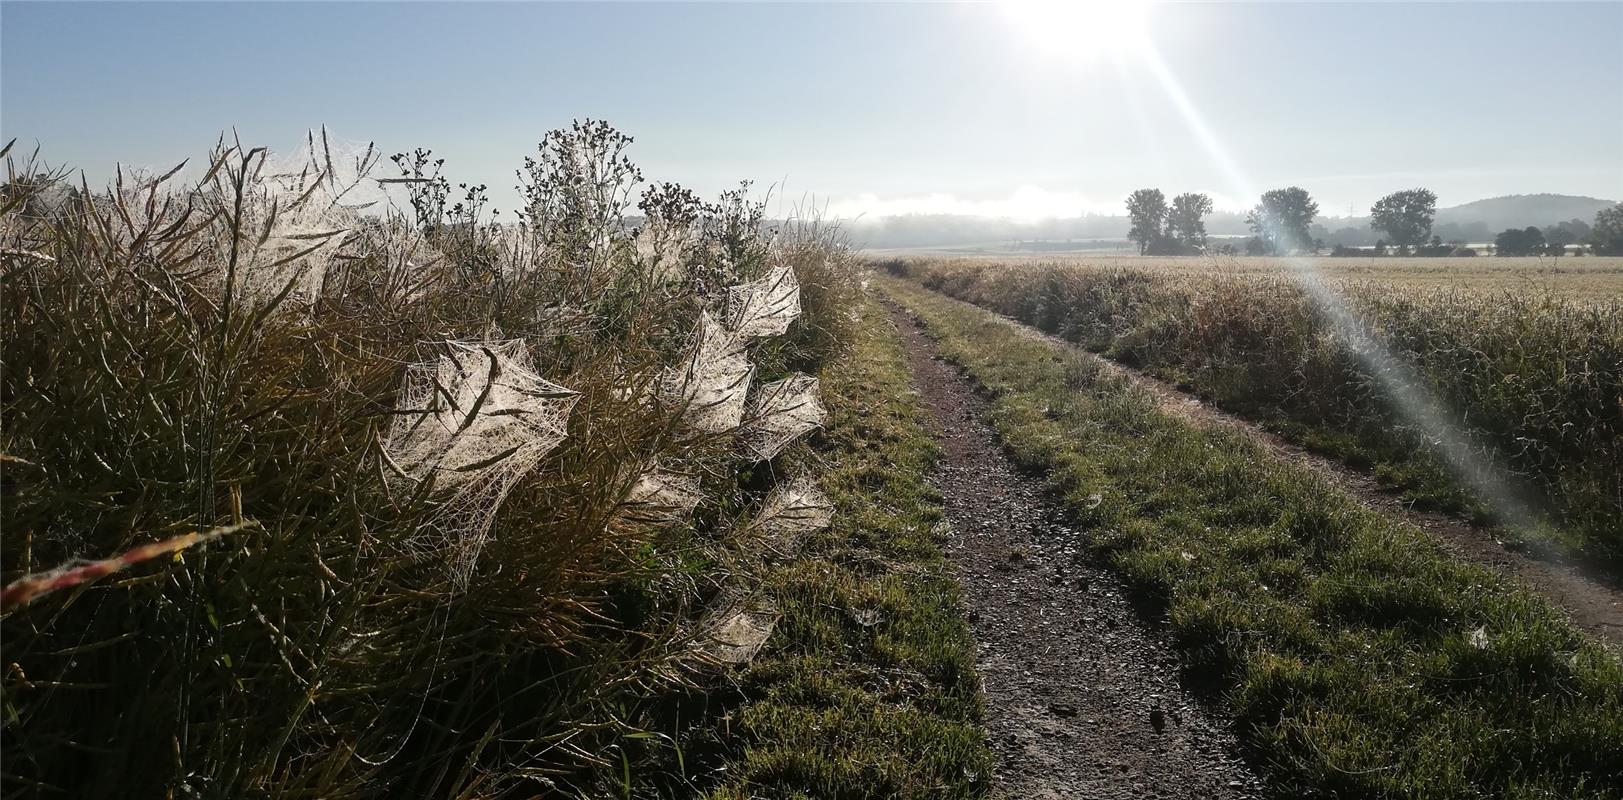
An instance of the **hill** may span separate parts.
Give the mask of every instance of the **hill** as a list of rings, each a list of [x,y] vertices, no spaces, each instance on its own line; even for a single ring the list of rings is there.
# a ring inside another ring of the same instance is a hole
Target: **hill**
[[[1538,194],[1512,195],[1483,199],[1453,207],[1438,209],[1436,223],[1452,223],[1462,225],[1477,223],[1482,224],[1495,231],[1513,227],[1544,226],[1574,219],[1590,222],[1598,211],[1613,205],[1618,201],[1581,196],[1543,193]]]

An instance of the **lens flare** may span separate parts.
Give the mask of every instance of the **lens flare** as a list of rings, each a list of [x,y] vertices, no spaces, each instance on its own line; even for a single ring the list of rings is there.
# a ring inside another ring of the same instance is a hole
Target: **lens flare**
[[[1412,366],[1385,347],[1351,309],[1347,301],[1319,271],[1311,259],[1293,255],[1286,256],[1287,273],[1300,286],[1369,373],[1377,381],[1399,415],[1412,428],[1422,433],[1432,447],[1447,463],[1454,475],[1512,526],[1533,526],[1539,521],[1522,489],[1516,486],[1507,467],[1494,455],[1493,450],[1452,421],[1451,415]],[[1235,197],[1255,197],[1261,194],[1209,125],[1150,41],[1145,43],[1139,55],[1187,126],[1220,171]]]

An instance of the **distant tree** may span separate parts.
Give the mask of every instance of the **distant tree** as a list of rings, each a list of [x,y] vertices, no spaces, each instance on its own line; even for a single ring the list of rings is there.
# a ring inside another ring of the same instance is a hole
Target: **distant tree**
[[[1273,253],[1307,249],[1311,244],[1309,228],[1319,210],[1318,205],[1305,190],[1295,186],[1267,191],[1262,197],[1261,202],[1247,215],[1247,222],[1256,236],[1265,242],[1269,251]]]
[[[1200,193],[1184,193],[1178,195],[1173,199],[1167,223],[1167,235],[1177,241],[1182,248],[1197,252],[1203,251],[1207,243],[1207,235],[1203,218],[1213,210],[1213,202],[1207,195]]]
[[[1159,189],[1141,189],[1132,193],[1126,201],[1130,225],[1128,238],[1139,245],[1141,255],[1146,254],[1151,247],[1163,238],[1168,211],[1164,195]]]
[[[1564,246],[1583,242],[1593,234],[1592,226],[1580,220],[1575,219],[1544,227],[1543,233],[1547,242]]]
[[[1524,229],[1507,229],[1496,236],[1494,242],[1494,248],[1497,255],[1504,256],[1524,256],[1541,254],[1545,250],[1546,245],[1542,231],[1538,227],[1530,226]]]
[[[1436,195],[1428,189],[1419,188],[1395,192],[1382,198],[1372,206],[1370,224],[1372,228],[1384,232],[1389,240],[1400,247],[1417,246],[1425,242],[1430,234],[1436,206]]]
[[[1610,208],[1604,209],[1596,214],[1588,239],[1595,255],[1605,255],[1610,256],[1623,255],[1623,202]]]
[[[1254,236],[1246,240],[1245,247],[1246,254],[1253,256],[1270,255],[1275,253],[1272,245],[1265,239],[1260,236]]]
[[[1374,255],[1380,256],[1384,256],[1388,254],[1387,242],[1383,239],[1379,239],[1374,246]]]
[[[1312,245],[1312,252],[1316,255],[1320,253],[1325,247],[1325,241],[1321,238],[1314,238]]]

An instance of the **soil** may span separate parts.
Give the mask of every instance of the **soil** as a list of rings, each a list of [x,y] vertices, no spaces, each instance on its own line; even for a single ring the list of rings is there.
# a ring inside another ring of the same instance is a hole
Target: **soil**
[[[1623,582],[1592,569],[1551,547],[1528,551],[1499,540],[1491,529],[1446,514],[1416,510],[1378,483],[1371,473],[1351,467],[1339,460],[1303,448],[1236,415],[1217,409],[1175,386],[1006,317],[992,315],[1028,336],[1071,349],[1144,386],[1159,399],[1161,409],[1184,417],[1198,424],[1221,426],[1252,438],[1277,456],[1303,466],[1332,481],[1366,505],[1427,532],[1463,560],[1489,568],[1541,594],[1568,614],[1574,624],[1615,649],[1623,649]]]
[[[1107,569],[1087,557],[1080,532],[1066,525],[1061,511],[1047,499],[1040,479],[1019,470],[1009,461],[984,417],[986,403],[967,378],[940,357],[933,342],[904,313],[892,311],[905,342],[913,378],[944,452],[933,480],[942,494],[951,532],[945,547],[964,589],[969,621],[978,645],[978,667],[985,692],[988,739],[999,757],[991,782],[999,796],[1029,800],[1054,798],[1241,798],[1262,796],[1262,783],[1243,758],[1231,725],[1180,681],[1179,661],[1165,628]]]

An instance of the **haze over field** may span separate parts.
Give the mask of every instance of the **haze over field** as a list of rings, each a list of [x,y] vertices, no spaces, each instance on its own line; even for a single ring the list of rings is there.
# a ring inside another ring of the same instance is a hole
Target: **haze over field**
[[[431,146],[461,179],[489,185],[495,206],[513,208],[511,160],[533,149],[535,133],[586,115],[610,120],[639,139],[634,152],[648,171],[712,196],[744,177],[776,186],[779,215],[803,203],[837,218],[944,215],[1033,220],[1121,214],[1123,197],[1141,186],[1207,193],[1219,212],[1244,212],[1265,188],[1298,184],[1314,194],[1325,216],[1365,216],[1374,200],[1393,190],[1425,185],[1448,207],[1504,195],[1550,192],[1618,200],[1623,181],[1622,4],[1286,4],[718,5],[409,4],[381,13],[376,5],[4,4],[0,135],[44,143],[45,158],[84,169],[94,185],[109,178],[117,161],[165,171],[232,126],[253,142],[291,149],[316,124],[354,140],[376,139],[386,153]],[[69,30],[78,46],[59,46]]]

